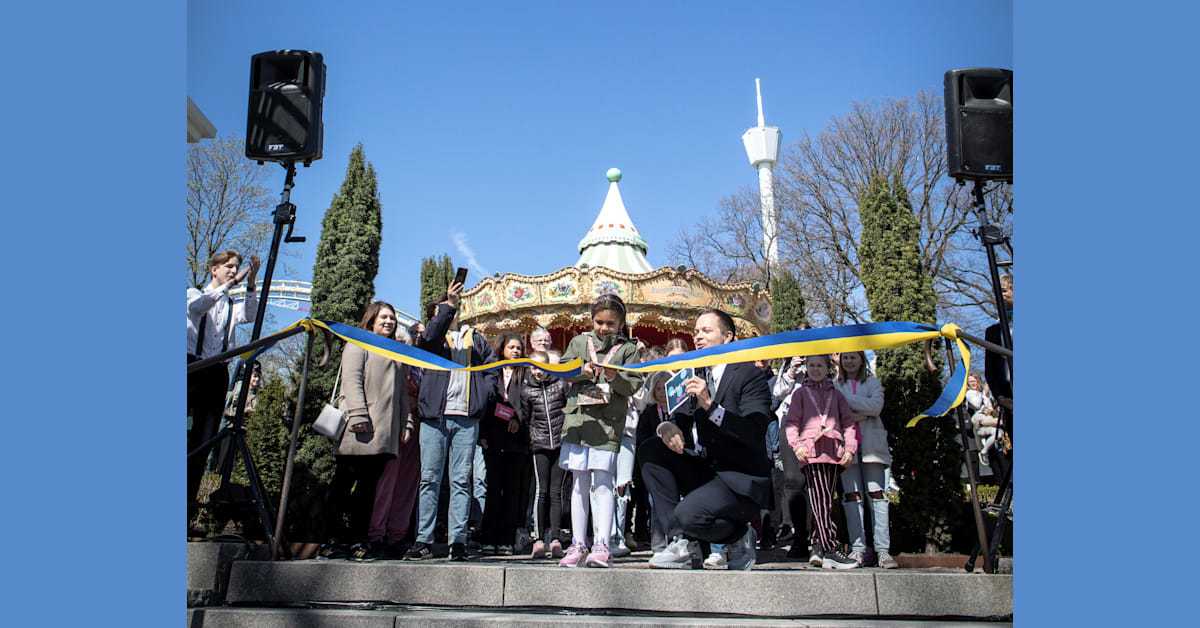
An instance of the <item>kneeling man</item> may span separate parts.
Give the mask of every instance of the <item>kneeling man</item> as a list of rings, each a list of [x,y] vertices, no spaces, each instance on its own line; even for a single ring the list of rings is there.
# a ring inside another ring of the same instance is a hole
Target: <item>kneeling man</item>
[[[639,446],[643,478],[652,499],[652,515],[672,541],[649,560],[651,568],[687,568],[693,563],[688,540],[725,544],[729,554],[728,569],[750,570],[756,561],[756,535],[749,522],[770,505],[772,464],[765,445],[766,428],[771,420],[772,396],[767,372],[748,362],[697,369],[698,376],[686,381],[685,389],[692,397],[656,429],[659,439],[651,439]],[[708,309],[697,318],[693,335],[696,350],[735,341],[734,320],[724,311]]]

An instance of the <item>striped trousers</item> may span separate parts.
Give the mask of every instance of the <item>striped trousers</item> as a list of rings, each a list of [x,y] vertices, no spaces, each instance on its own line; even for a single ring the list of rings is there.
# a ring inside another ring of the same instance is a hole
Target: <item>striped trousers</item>
[[[813,525],[810,531],[810,543],[813,548],[819,548],[823,551],[829,551],[836,548],[838,541],[837,525],[832,516],[832,510],[835,485],[840,469],[839,465],[827,463],[811,463],[803,466],[802,471],[806,479],[805,490]]]

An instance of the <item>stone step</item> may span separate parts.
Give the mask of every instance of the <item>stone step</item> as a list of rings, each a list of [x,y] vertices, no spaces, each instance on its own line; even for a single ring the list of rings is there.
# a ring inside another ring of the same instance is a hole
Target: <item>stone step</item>
[[[392,628],[402,626],[420,626],[432,628],[551,628],[561,626],[573,628],[608,628],[614,625],[645,626],[664,626],[673,628],[726,626],[742,628],[863,628],[882,626],[894,626],[898,628],[977,628],[980,622],[914,620],[806,619],[703,617],[688,617],[657,615],[635,615],[618,613],[588,614],[541,612],[514,609],[480,610],[392,607],[367,610],[288,608],[227,608],[190,609],[187,613],[187,627],[192,628],[290,628],[298,625],[307,628]],[[1009,622],[996,622],[988,626],[1012,626]]]
[[[500,561],[459,563],[384,561],[361,563],[341,560],[278,562],[244,560],[233,562],[225,601],[229,604],[261,606],[319,603],[382,603],[452,607],[611,610],[783,618],[809,617],[1012,618],[1012,576],[933,570],[895,570],[863,569],[843,571],[757,568],[749,572],[644,569],[644,559],[634,559],[610,569],[564,569],[542,563]]]

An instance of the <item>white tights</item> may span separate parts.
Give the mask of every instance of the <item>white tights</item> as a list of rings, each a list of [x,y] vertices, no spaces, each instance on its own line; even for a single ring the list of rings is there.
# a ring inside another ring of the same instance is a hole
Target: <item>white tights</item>
[[[594,542],[607,546],[612,526],[614,502],[612,489],[614,478],[611,472],[600,470],[572,471],[573,481],[571,503],[572,539],[574,544],[586,545],[586,527],[593,497],[596,509],[592,514],[594,532],[593,536]]]

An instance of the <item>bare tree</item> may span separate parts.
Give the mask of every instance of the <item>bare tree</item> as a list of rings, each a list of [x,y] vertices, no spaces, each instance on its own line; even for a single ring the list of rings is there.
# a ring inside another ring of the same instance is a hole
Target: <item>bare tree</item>
[[[261,184],[270,171],[245,157],[242,140],[230,137],[189,145],[187,162],[187,278],[189,285],[198,286],[207,280],[207,261],[216,252],[229,249],[236,250],[245,256],[262,250],[272,230],[270,212],[274,205],[272,194]]]
[[[781,263],[795,270],[803,288],[810,319],[818,325],[869,321],[869,309],[862,289],[858,251],[861,229],[857,202],[873,176],[900,176],[921,226],[922,263],[935,279],[940,315],[972,327],[995,315],[985,254],[970,230],[978,223],[971,209],[971,189],[958,186],[948,177],[942,101],[930,93],[920,92],[915,98],[853,104],[849,113],[834,118],[816,138],[805,134],[786,150],[776,171],[775,202],[779,212],[779,247]],[[722,200],[718,215],[683,233],[670,251],[676,263],[707,263],[699,270],[727,279],[731,277],[769,279],[768,269],[762,258],[762,233],[757,190],[744,189]],[[991,184],[986,194],[990,219],[1011,231],[1012,198],[1010,185]]]

